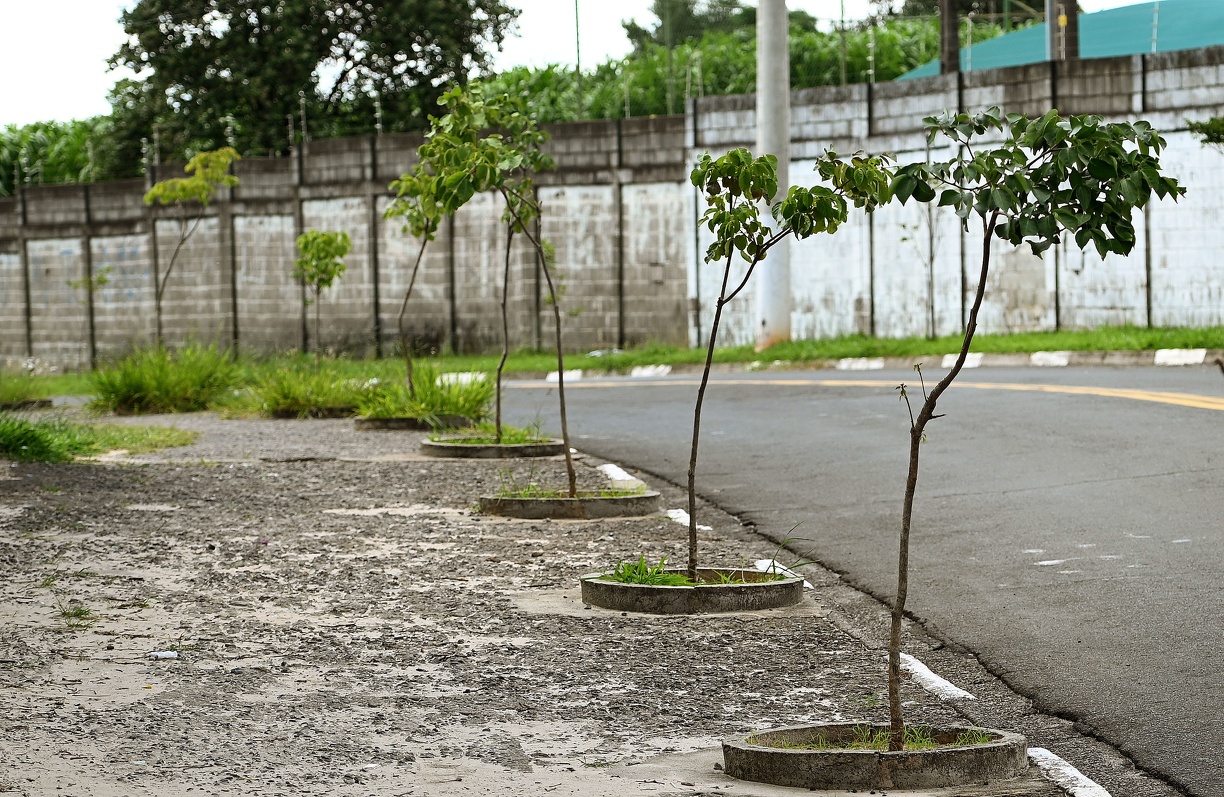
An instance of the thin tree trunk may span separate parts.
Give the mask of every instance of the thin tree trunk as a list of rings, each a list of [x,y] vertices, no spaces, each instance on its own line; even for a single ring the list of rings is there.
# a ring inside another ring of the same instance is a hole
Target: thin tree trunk
[[[410,398],[415,400],[416,396],[413,380],[413,364],[410,343],[405,326],[406,312],[420,266],[422,262],[428,242],[428,237],[422,237],[421,246],[417,256],[397,319],[397,326],[402,353],[405,359],[406,369],[406,380]]]
[[[158,349],[164,348],[163,322],[162,305],[166,284],[173,270],[181,250],[185,243],[194,233],[200,222],[202,215],[197,215],[189,230],[187,226],[186,210],[180,205],[180,216],[179,221],[180,235],[174,249],[169,263],[163,275],[160,276],[155,285],[155,311]]]
[[[961,349],[953,368],[927,395],[917,417],[911,424],[909,467],[903,509],[902,525],[899,544],[897,591],[892,610],[889,643],[888,681],[890,716],[890,733],[889,750],[896,751],[903,750],[905,731],[900,692],[900,663],[901,641],[905,602],[907,598],[911,521],[918,476],[920,449],[926,425],[934,418],[938,400],[960,373],[967,358],[976,329],[979,312],[984,298],[990,262],[990,245],[999,214],[996,210],[987,218],[983,218],[983,250],[979,282],[967,323]]]
[[[320,312],[321,290],[315,290],[315,351],[316,369],[318,370],[321,366],[321,353],[322,349],[321,334]]]
[[[564,383],[564,361],[562,345],[562,322],[558,298],[546,257],[541,248],[540,252],[543,272],[547,282],[555,323],[555,336],[558,367],[558,389],[559,411],[568,481],[568,494],[570,498],[577,498],[576,479],[569,436]]]
[[[733,256],[728,256],[707,347],[706,358],[695,406],[687,485],[689,525],[687,570],[686,575],[692,581],[697,581],[698,547],[695,480],[698,456],[702,407],[711,369],[722,312],[726,302],[725,298],[730,275]]]
[[[512,224],[516,225],[529,240],[539,256],[543,272],[548,286],[550,299],[554,315],[556,348],[558,367],[558,385],[559,411],[568,481],[568,494],[570,498],[577,498],[576,475],[573,463],[568,426],[564,379],[564,360],[562,344],[562,323],[558,299],[547,256],[542,243],[530,231],[515,208],[505,188],[501,189],[508,210],[513,218]],[[533,203],[537,216],[539,212],[538,204]]]
[[[496,428],[496,443],[501,444],[503,436],[502,399],[502,386],[504,369],[509,353],[508,292],[512,244],[514,233],[514,222],[508,223],[501,303],[501,315],[502,321],[503,343],[502,354],[496,372],[495,400],[496,404],[495,424]]]

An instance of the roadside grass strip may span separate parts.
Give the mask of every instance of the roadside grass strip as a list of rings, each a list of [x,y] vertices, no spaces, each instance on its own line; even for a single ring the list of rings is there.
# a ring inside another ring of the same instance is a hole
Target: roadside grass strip
[[[919,660],[910,654],[901,653],[901,668],[925,689],[943,700],[977,700],[974,695],[958,687],[937,675]]]
[[[1084,775],[1063,759],[1046,749],[1030,747],[1028,751],[1029,758],[1036,764],[1046,778],[1061,787],[1071,797],[1113,797],[1106,789]]]

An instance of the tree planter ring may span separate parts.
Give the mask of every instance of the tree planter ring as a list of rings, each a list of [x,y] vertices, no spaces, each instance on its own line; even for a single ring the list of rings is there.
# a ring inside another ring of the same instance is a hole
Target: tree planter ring
[[[280,410],[274,411],[270,414],[272,418],[284,420],[301,419],[338,419],[352,417],[356,411],[356,407],[316,407],[309,410],[304,415],[292,410]]]
[[[646,516],[658,511],[660,494],[652,490],[638,494],[610,497],[584,496],[580,493],[578,498],[509,498],[482,496],[479,500],[481,513],[524,519],[585,519]]]
[[[53,403],[51,399],[31,399],[27,400],[7,402],[0,402],[0,411],[14,411],[37,410],[48,409],[52,407]]]
[[[812,750],[795,748],[821,738],[833,740],[850,738],[858,724],[834,724],[794,726],[765,731],[746,738],[723,741],[725,773],[738,779],[781,786],[812,789],[917,789],[940,788],[1009,780],[1023,776],[1028,771],[1027,746],[1023,736],[993,729],[958,727],[936,728],[932,734],[937,742],[953,745],[959,733],[966,731],[983,731],[993,739],[982,744],[893,752],[839,749]],[[888,724],[871,725],[874,730],[888,730]],[[752,743],[765,740],[769,745]]]
[[[672,586],[628,584],[606,580],[606,574],[594,573],[580,577],[582,603],[612,610],[659,614],[691,614],[765,610],[795,605],[801,601],[803,594],[803,581],[801,577],[778,579],[758,570],[698,568],[698,575],[709,582],[695,586]],[[727,576],[742,578],[746,583],[721,583],[721,578]],[[684,573],[684,568],[669,568],[667,572]]]
[[[520,444],[473,444],[456,442],[459,438],[443,438],[439,440],[428,440],[421,443],[420,452],[427,456],[443,458],[462,458],[485,459],[510,458],[528,458],[558,456],[565,454],[564,442],[558,438],[541,442]]]
[[[432,424],[429,419],[410,417],[359,417],[354,420],[355,429],[361,431],[432,431],[438,428],[465,428],[473,425],[473,419],[458,416],[447,415],[434,417]]]

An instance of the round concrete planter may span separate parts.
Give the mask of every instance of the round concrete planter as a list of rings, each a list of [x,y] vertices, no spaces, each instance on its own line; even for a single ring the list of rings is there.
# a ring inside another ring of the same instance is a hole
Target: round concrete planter
[[[461,458],[484,459],[549,457],[564,455],[564,444],[562,440],[554,439],[542,442],[521,444],[475,444],[459,442],[462,438],[457,437],[423,441],[419,451],[426,456],[445,458]]]
[[[698,568],[698,575],[705,583],[695,586],[670,586],[627,584],[606,580],[606,574],[596,573],[580,577],[582,603],[612,610],[659,614],[696,614],[762,610],[785,607],[799,603],[803,595],[803,579],[799,577],[780,579],[756,570]],[[722,583],[722,579],[730,575],[746,583]],[[684,568],[669,568],[669,572],[684,573]]]
[[[579,494],[579,498],[507,498],[484,496],[479,499],[481,513],[524,519],[585,519],[646,516],[658,511],[660,493],[652,491],[638,494],[612,497]]]
[[[338,419],[352,417],[356,411],[356,407],[321,407],[312,408],[304,417],[295,411],[275,411],[271,413],[271,418],[284,420],[297,419]]]
[[[991,742],[968,746],[954,746],[918,751],[887,752],[839,749],[821,750],[794,749],[823,738],[832,742],[852,738],[856,724],[828,724],[786,727],[762,732],[746,738],[723,742],[724,767],[727,774],[739,779],[782,786],[812,789],[932,789],[1015,779],[1024,775],[1028,767],[1026,741],[1021,735],[990,729],[951,727],[936,729],[933,733],[936,742],[954,744],[959,733],[969,730],[983,731],[993,737]],[[888,730],[888,725],[872,725],[874,729]]]
[[[459,416],[437,416],[432,423],[426,419],[410,417],[359,417],[354,420],[354,426],[356,430],[365,431],[432,431],[436,428],[465,428],[473,425],[472,419]]]
[[[8,402],[0,402],[0,411],[15,411],[38,410],[47,409],[51,408],[53,403],[51,399],[33,399],[29,400]]]

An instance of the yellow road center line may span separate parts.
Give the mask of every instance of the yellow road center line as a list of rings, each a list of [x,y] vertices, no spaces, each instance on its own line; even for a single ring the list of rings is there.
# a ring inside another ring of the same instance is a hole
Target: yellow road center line
[[[1166,404],[1211,410],[1224,411],[1224,398],[1191,394],[1134,389],[1040,384],[974,382],[955,382],[953,388],[1049,393],[1117,398]],[[738,386],[839,387],[895,387],[899,382],[890,380],[778,379],[742,379],[716,380],[712,384]],[[567,383],[568,389],[586,389],[640,387],[682,387],[699,385],[699,379],[657,380],[634,379],[618,380],[580,380]],[[521,389],[548,389],[557,387],[555,383],[508,383],[508,386]]]

